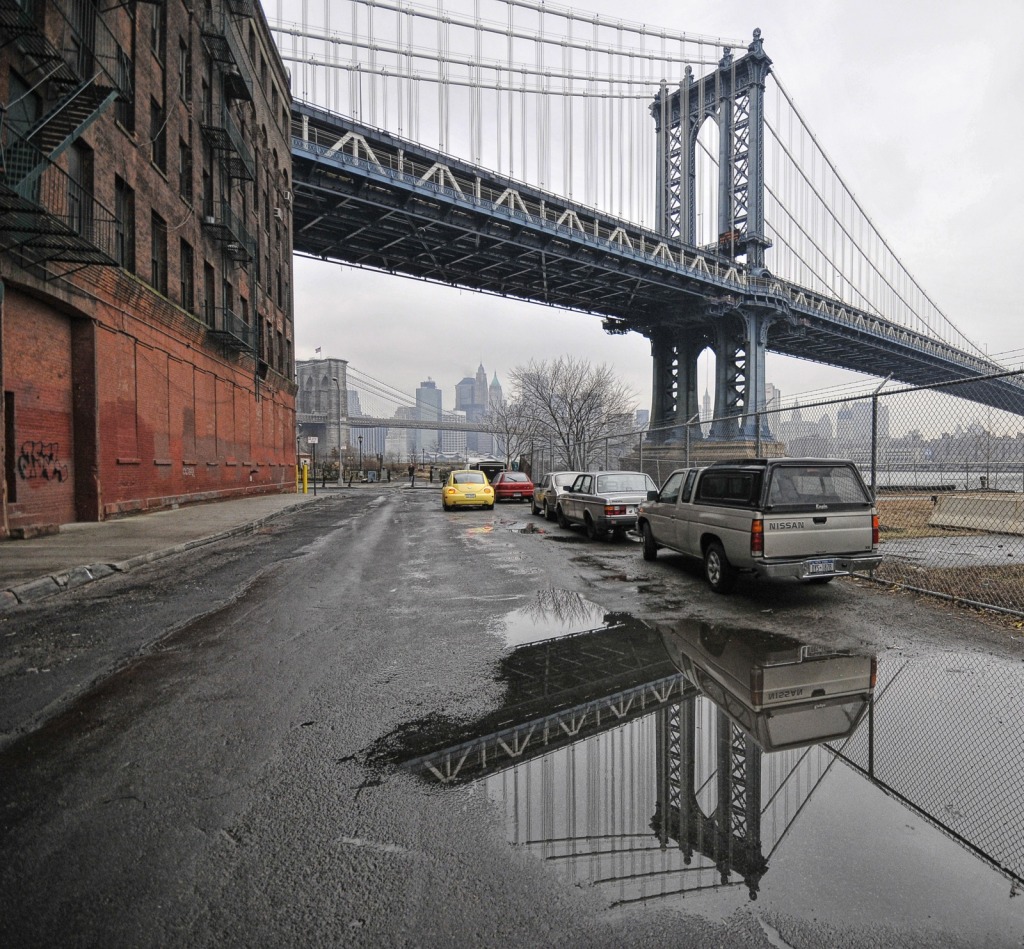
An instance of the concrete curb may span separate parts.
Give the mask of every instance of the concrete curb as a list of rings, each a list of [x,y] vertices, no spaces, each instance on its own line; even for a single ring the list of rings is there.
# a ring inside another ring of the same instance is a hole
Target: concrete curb
[[[47,575],[0,590],[0,615],[13,611],[19,606],[32,603],[117,573],[126,573],[141,566],[239,535],[252,533],[271,520],[294,511],[320,499],[311,498],[216,533],[191,540],[166,548],[141,554],[123,561],[108,563],[96,563],[73,567],[51,575]]]

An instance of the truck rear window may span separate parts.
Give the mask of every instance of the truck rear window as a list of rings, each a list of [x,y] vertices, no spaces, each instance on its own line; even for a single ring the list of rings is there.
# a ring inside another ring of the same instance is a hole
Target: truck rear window
[[[843,503],[871,503],[860,479],[850,467],[838,465],[830,466],[818,465],[814,466],[784,466],[774,469],[768,491],[767,505],[814,503],[838,504]]]

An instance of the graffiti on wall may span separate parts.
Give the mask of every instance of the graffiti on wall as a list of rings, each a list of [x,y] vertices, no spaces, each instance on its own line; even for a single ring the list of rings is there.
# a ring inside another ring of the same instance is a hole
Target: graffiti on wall
[[[28,441],[23,443],[17,461],[17,470],[20,477],[24,480],[40,479],[61,482],[67,480],[69,472],[67,464],[61,463],[59,455],[59,443],[54,442]]]

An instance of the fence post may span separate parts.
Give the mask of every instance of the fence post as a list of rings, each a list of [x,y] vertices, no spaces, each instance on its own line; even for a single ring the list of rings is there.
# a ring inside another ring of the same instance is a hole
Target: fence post
[[[878,395],[877,391],[872,397],[871,428],[870,436],[871,444],[871,488],[873,497],[877,497],[877,429],[878,407]]]
[[[605,455],[604,466],[606,470],[609,468],[609,436],[606,436],[605,441]]]
[[[638,437],[639,439],[638,447],[639,465],[639,470],[642,471],[644,470],[643,463],[643,448],[644,434],[641,432]]]
[[[755,458],[761,458],[762,452],[762,443],[761,432],[762,416],[760,411],[755,413],[756,438],[755,445]]]

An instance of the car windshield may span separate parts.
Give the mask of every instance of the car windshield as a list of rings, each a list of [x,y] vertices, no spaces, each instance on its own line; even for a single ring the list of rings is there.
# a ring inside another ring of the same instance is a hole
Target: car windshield
[[[457,472],[452,475],[453,483],[458,484],[485,484],[485,478],[483,473],[474,471],[467,471],[465,472]]]
[[[554,485],[559,487],[571,484],[577,475],[573,472],[568,473],[556,475],[552,478]]]
[[[641,473],[619,473],[600,476],[597,480],[597,493],[601,494],[621,492],[644,492],[655,489],[649,477]]]

